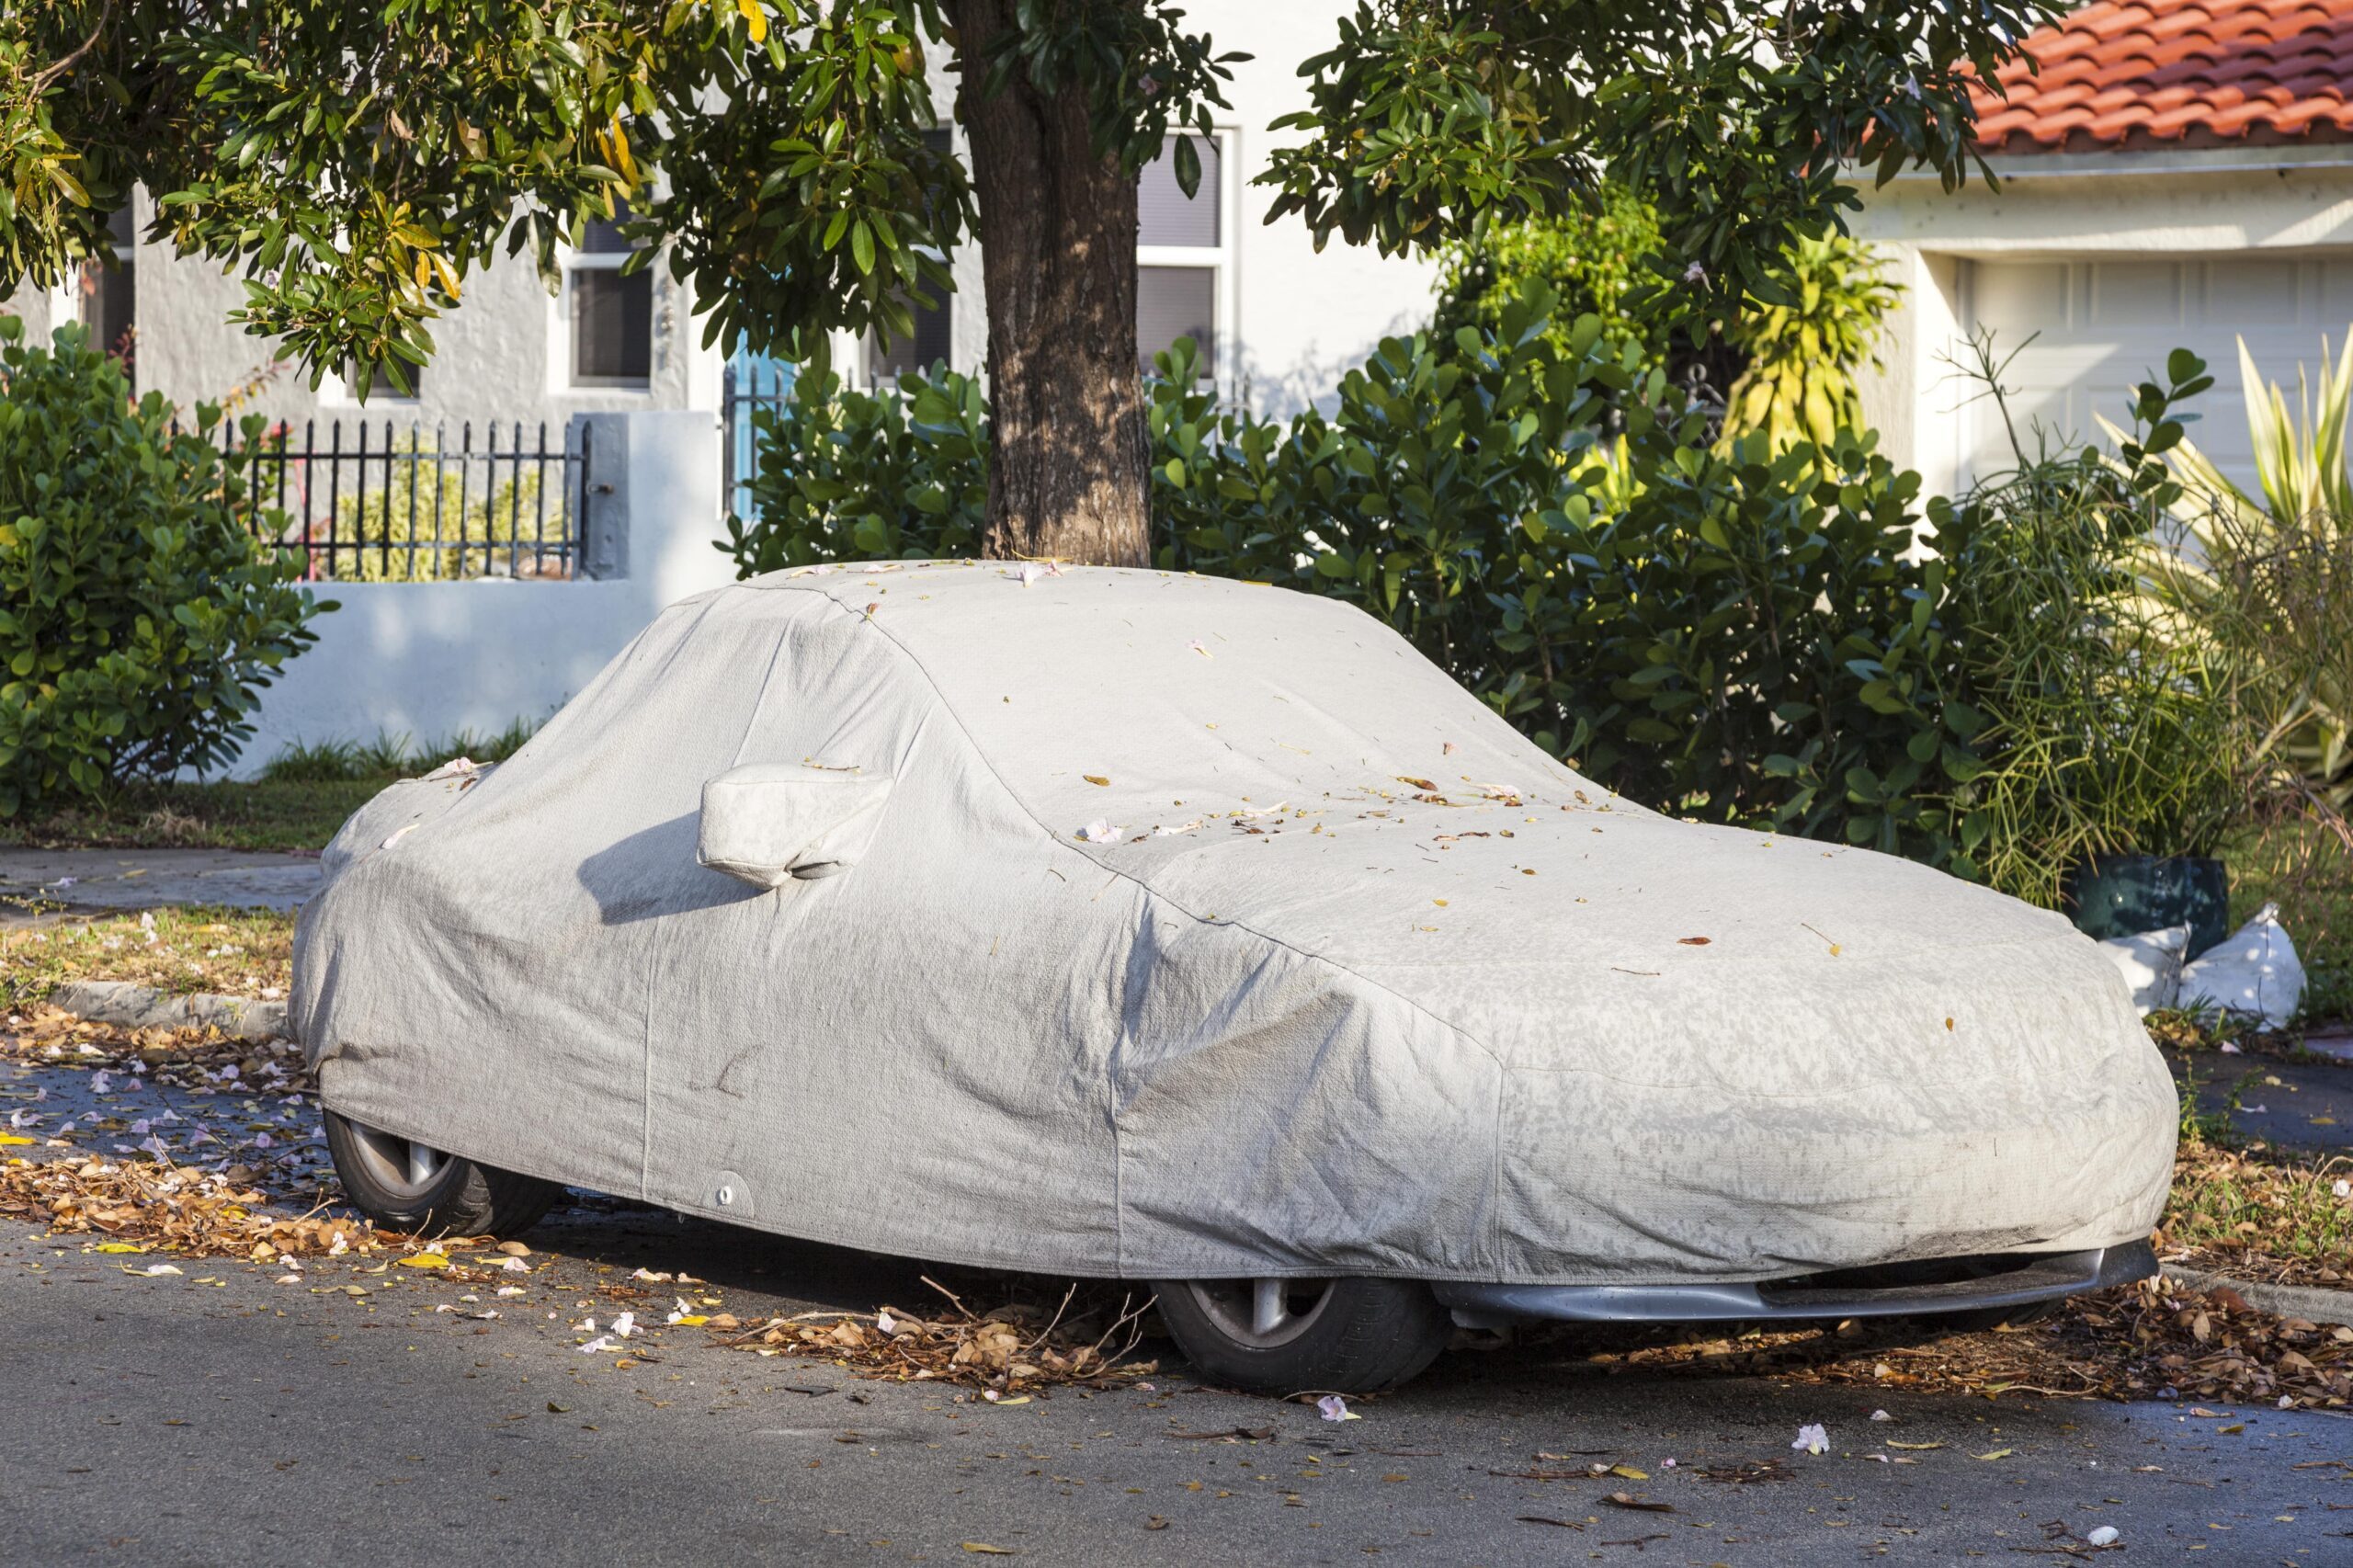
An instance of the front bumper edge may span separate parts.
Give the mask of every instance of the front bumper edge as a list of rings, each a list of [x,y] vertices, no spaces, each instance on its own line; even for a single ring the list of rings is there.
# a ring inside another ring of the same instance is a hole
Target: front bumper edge
[[[2146,1240],[2099,1249],[2055,1254],[2020,1255],[1975,1278],[1933,1283],[1817,1284],[1805,1278],[1781,1281],[1631,1286],[1554,1286],[1440,1282],[1436,1294],[1463,1328],[1493,1328],[1533,1321],[1602,1323],[1683,1323],[1842,1319],[1878,1316],[1908,1316],[2021,1306],[2149,1278],[2160,1272],[2154,1249]]]

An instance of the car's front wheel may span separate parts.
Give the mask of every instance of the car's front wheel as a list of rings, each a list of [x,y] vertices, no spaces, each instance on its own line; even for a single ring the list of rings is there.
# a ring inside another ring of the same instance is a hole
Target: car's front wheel
[[[1450,1315],[1424,1283],[1371,1278],[1325,1279],[1210,1279],[1165,1282],[1156,1287],[1160,1314],[1180,1349],[1206,1381],[1266,1393],[1377,1392],[1402,1383],[1426,1369],[1449,1342],[1453,1326]]]
[[[335,1170],[347,1197],[370,1221],[386,1228],[451,1235],[517,1234],[540,1220],[563,1192],[559,1184],[474,1163],[324,1108],[326,1139]]]

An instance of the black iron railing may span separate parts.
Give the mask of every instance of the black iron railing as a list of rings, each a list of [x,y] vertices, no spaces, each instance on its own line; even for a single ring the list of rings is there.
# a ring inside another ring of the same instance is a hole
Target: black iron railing
[[[585,426],[574,446],[543,424],[529,434],[521,422],[460,425],[453,437],[447,425],[398,426],[392,421],[313,421],[295,426],[283,423],[251,439],[222,424],[222,455],[246,481],[255,530],[304,553],[307,576],[318,580],[421,582],[489,577],[567,578],[577,574],[591,454]]]

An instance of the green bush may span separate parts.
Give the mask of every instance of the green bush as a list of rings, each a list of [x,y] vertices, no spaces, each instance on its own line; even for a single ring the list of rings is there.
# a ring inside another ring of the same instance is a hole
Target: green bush
[[[750,496],[756,525],[731,517],[729,550],[745,575],[821,561],[964,555],[978,550],[986,517],[987,407],[977,381],[935,366],[929,373],[904,376],[896,392],[844,391],[837,374],[803,369],[784,408],[757,410],[753,418],[759,458]]]
[[[1776,451],[1803,441],[1827,447],[1843,431],[1862,426],[1858,370],[1872,358],[1884,321],[1899,299],[1876,256],[1861,243],[1836,232],[1796,243],[1782,259],[1782,302],[1754,300],[1727,324],[1727,336],[1746,364],[1727,392],[1724,427],[1730,437],[1762,433]]]
[[[1652,281],[1643,263],[1661,246],[1656,211],[1638,193],[1617,182],[1604,182],[1597,205],[1550,218],[1492,224],[1479,238],[1449,244],[1439,255],[1439,296],[1432,331],[1447,340],[1461,327],[1493,330],[1507,308],[1535,284],[1555,290],[1560,303],[1551,331],[1563,337],[1572,324],[1586,313],[1599,317],[1608,334],[1640,340],[1654,358],[1668,355],[1677,321],[1667,309],[1630,310],[1630,303],[1648,301],[1641,287]]]
[[[218,409],[200,409],[194,432],[173,432],[173,409],[153,392],[133,406],[119,365],[89,346],[81,327],[60,328],[50,349],[24,345],[21,321],[0,318],[0,817],[31,811],[67,794],[98,800],[119,779],[213,768],[231,760],[252,732],[248,718],[271,674],[314,638],[304,623],[323,608],[295,584],[300,562],[252,540],[244,488],[214,450]]]
[[[2153,591],[2177,617],[2180,638],[2227,648],[2245,674],[2247,698],[2263,716],[2265,732],[2258,742],[2267,793],[2329,819],[2353,812],[2353,461],[2345,446],[2353,420],[2353,335],[2332,364],[2325,337],[2316,385],[2300,364],[2296,403],[2263,376],[2242,339],[2238,348],[2245,408],[2260,495],[2250,494],[2186,438],[2163,455],[2178,493],[2169,509],[2176,537],[2188,546],[2151,551],[2148,564]],[[2195,357],[2177,350],[2182,372],[2203,372]]]
[[[2165,384],[2145,383],[2136,391],[2136,435],[2112,427],[2122,455],[2012,439],[2012,466],[1984,477],[1959,501],[1931,503],[1932,547],[1949,566],[1940,619],[1963,630],[1954,677],[1985,722],[1976,746],[1987,765],[1970,788],[1961,835],[1995,885],[2040,902],[2055,903],[2064,870],[2090,855],[2120,852],[2208,854],[2248,806],[2267,727],[2249,686],[2250,667],[2224,640],[2183,632],[2146,569],[2159,553],[2159,529],[2180,488],[2165,472],[2183,434],[2175,407],[2211,383],[2196,356],[2176,350]],[[1990,343],[1980,339],[1978,370],[1997,407],[2004,402]]]

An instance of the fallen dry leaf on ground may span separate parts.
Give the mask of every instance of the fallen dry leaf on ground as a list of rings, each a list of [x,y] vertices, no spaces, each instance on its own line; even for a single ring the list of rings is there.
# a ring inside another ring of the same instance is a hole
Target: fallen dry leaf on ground
[[[1921,1392],[2135,1399],[2180,1398],[2275,1404],[2283,1395],[2306,1407],[2342,1410],[2353,1405],[2353,1332],[2249,1310],[2232,1291],[2205,1294],[2154,1280],[2071,1299],[2049,1320],[2008,1331],[1936,1336],[1929,1321],[1856,1326],[1845,1335],[1831,1325],[1732,1335],[1674,1328],[1532,1331],[1536,1343],[1577,1344],[1598,1365],[1706,1375],[1768,1376],[1787,1382],[1866,1386]]]
[[[0,1215],[44,1226],[55,1235],[94,1234],[116,1244],[133,1240],[148,1247],[201,1256],[244,1256],[266,1262],[279,1256],[371,1253],[389,1245],[407,1245],[415,1239],[377,1232],[364,1221],[321,1212],[294,1217],[259,1211],[267,1198],[260,1189],[238,1185],[225,1176],[142,1159],[67,1159],[42,1162],[14,1159],[0,1166]]]
[[[926,1320],[889,1305],[871,1314],[824,1311],[778,1318],[716,1341],[726,1347],[830,1360],[870,1377],[908,1381],[938,1381],[981,1389],[987,1399],[1002,1400],[1041,1386],[1065,1385],[1101,1389],[1150,1375],[1158,1363],[1125,1360],[1140,1336],[1139,1324],[1150,1299],[1092,1290],[1083,1303],[1074,1285],[1051,1312],[1038,1304],[1016,1301],[976,1315],[943,1289],[950,1311]]]

